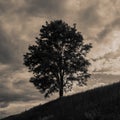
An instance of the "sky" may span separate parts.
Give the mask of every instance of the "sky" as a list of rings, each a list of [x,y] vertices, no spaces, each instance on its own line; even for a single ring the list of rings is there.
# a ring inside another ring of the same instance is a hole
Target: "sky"
[[[119,81],[120,73],[120,39],[119,41],[120,35],[120,0],[0,0],[0,118],[23,111],[31,107],[45,102],[53,98],[48,99],[44,99],[43,97],[29,81],[32,74],[28,72],[28,70],[23,64],[23,55],[27,52],[28,46],[34,44],[35,38],[39,35],[39,31],[42,25],[45,24],[45,21],[50,21],[54,20],[61,19],[66,22],[71,26],[75,23],[77,24],[77,28],[82,34],[86,42],[91,42],[93,46],[88,56],[92,64],[90,68],[89,67],[90,72],[94,74],[88,83],[89,83],[87,87],[79,88],[75,87],[73,91],[80,91],[94,87],[109,84],[116,81]]]

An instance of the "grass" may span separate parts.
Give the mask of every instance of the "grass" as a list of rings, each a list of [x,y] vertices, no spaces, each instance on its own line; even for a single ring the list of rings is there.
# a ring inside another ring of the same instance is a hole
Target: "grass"
[[[81,93],[69,96],[63,97],[63,98],[52,101],[43,105],[38,106],[31,109],[20,114],[8,117],[1,120],[120,120],[120,83],[114,83],[114,84],[102,87],[97,88]]]

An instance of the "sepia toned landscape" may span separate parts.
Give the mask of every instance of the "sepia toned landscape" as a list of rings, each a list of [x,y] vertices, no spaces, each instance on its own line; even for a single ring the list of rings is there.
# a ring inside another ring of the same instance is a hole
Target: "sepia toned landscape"
[[[120,51],[120,0],[53,0],[0,0],[0,119],[7,120],[57,120],[61,119],[72,120],[120,120]]]

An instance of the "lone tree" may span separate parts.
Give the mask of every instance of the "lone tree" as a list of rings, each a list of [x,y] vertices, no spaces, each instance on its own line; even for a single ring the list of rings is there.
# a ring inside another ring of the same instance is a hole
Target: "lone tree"
[[[90,75],[88,72],[88,67],[90,63],[86,57],[86,55],[90,50],[92,47],[91,43],[87,44],[84,44],[83,40],[84,40],[80,32],[77,32],[76,26],[75,24],[71,27],[66,23],[61,20],[56,20],[54,21],[49,22],[51,23],[46,22],[46,24],[41,26],[39,37],[36,37],[36,44],[34,45],[29,46],[28,50],[30,50],[24,56],[24,64],[28,67],[30,72],[33,72],[34,76],[30,80],[36,87],[36,88],[40,90],[40,92],[45,94],[45,97],[47,97],[51,94],[55,92],[59,92],[59,97],[62,97],[64,92],[66,92],[72,89],[73,81],[78,81],[78,85],[80,85],[85,84],[87,79]]]

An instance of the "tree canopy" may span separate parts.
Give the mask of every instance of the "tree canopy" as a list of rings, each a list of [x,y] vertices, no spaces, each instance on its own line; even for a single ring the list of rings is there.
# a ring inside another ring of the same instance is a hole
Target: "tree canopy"
[[[83,37],[80,32],[78,32],[76,28],[76,24],[72,25],[74,26],[69,26],[68,24],[61,20],[54,20],[56,21],[46,22],[46,24],[41,27],[39,36],[37,37],[34,45],[30,45],[28,49],[28,51],[24,56],[24,64],[28,67],[30,72],[33,72],[33,76],[30,80],[36,87],[36,88],[40,90],[41,93],[44,93],[45,97],[47,97],[51,94],[55,92],[59,92],[59,96],[62,97],[64,92],[71,90],[73,85],[73,81],[77,81],[79,86],[80,85],[85,84],[90,75],[88,72],[88,68],[90,64],[90,63],[86,56],[89,52],[92,47],[91,43],[87,44],[84,43],[84,41]]]

